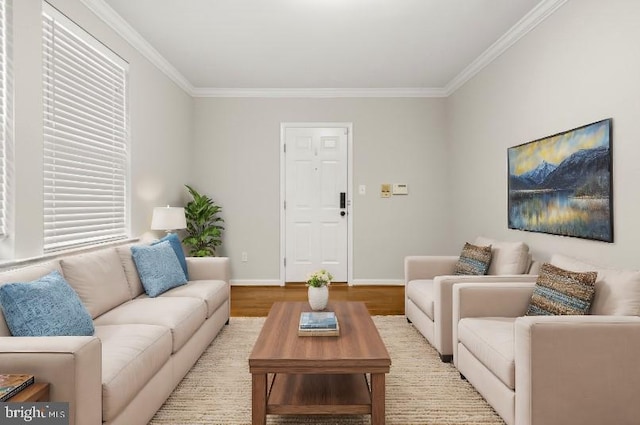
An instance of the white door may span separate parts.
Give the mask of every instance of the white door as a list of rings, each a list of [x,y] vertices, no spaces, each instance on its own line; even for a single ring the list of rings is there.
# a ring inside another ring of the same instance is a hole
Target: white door
[[[347,128],[285,128],[285,282],[304,282],[309,273],[319,269],[326,269],[332,274],[335,282],[346,282],[348,277],[348,220],[347,216],[348,156]]]

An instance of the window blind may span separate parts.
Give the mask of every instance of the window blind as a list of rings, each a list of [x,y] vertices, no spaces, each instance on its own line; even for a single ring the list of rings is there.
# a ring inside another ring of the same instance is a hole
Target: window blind
[[[128,67],[124,61],[47,3],[43,3],[44,161],[44,251],[48,252],[127,237],[127,177],[128,171],[126,81]]]
[[[7,54],[8,50],[7,29],[7,4],[5,0],[0,0],[0,236],[7,234],[7,188],[8,160],[7,156],[8,144],[8,114],[9,110],[8,106],[8,83]]]

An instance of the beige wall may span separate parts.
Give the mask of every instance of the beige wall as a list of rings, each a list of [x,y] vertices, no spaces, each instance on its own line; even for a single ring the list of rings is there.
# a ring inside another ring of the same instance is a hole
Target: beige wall
[[[153,206],[181,203],[184,196],[183,184],[187,181],[192,135],[193,100],[140,54],[101,21],[78,0],[52,0],[50,3],[129,62],[130,135],[131,203],[131,235],[136,236],[148,231]],[[41,0],[13,0],[14,35],[13,62],[15,81],[15,164],[12,179],[13,191],[12,195],[13,216],[10,237],[0,242],[0,261],[38,256],[42,253],[43,220],[42,215],[42,160],[43,138],[41,20]]]
[[[439,99],[280,99],[200,98],[195,100],[195,115],[192,184],[200,191],[208,194],[222,206],[226,228],[221,254],[231,257],[233,278],[237,280],[278,280],[280,275],[280,125],[284,122],[353,122],[353,246],[353,280],[403,281],[403,256],[420,253],[438,253],[448,238],[449,213],[444,206],[447,200],[444,177],[447,169],[444,124],[444,101]],[[408,183],[410,194],[382,200],[379,195],[380,183]],[[357,187],[362,184],[367,185],[367,195],[357,195]],[[239,262],[243,250],[248,253],[248,263]]]
[[[134,237],[147,231],[153,206],[182,203],[187,199],[183,184],[189,183],[221,203],[226,224],[222,254],[231,256],[234,280],[278,280],[280,268],[280,124],[284,122],[353,122],[354,159],[353,164],[354,280],[401,281],[403,256],[414,254],[457,254],[464,241],[482,234],[499,239],[527,241],[537,258],[545,260],[555,251],[611,265],[638,267],[636,246],[640,236],[640,200],[635,189],[640,178],[640,77],[640,26],[636,25],[640,2],[584,0],[569,1],[448,99],[307,99],[191,98],[83,6],[80,0],[52,0],[53,5],[105,43],[130,63],[131,181],[131,233]],[[507,229],[506,152],[509,147],[612,116],[613,122],[614,244],[511,230]],[[38,256],[42,249],[42,110],[40,1],[14,0],[15,164],[11,197],[14,217],[10,238],[0,241],[0,260]],[[408,197],[378,198],[380,183],[408,183],[410,192]],[[367,185],[367,195],[357,195],[357,186]],[[242,251],[248,252],[248,263],[239,262]]]
[[[605,264],[639,268],[638,244],[640,240],[640,198],[638,188],[640,177],[640,67],[640,2],[624,0],[571,0],[447,100],[451,174],[452,212],[454,239],[460,242],[474,238],[479,233],[502,239],[526,241],[532,248],[536,256],[543,260],[557,252]],[[609,117],[613,118],[614,244],[507,229],[507,148]]]

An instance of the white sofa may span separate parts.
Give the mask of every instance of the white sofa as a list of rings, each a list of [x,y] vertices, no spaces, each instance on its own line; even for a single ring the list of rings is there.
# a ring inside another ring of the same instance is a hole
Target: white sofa
[[[453,291],[453,310],[454,363],[460,372],[492,406],[508,425],[635,425],[640,423],[640,404],[637,400],[637,392],[640,387],[640,282],[640,271],[607,269],[555,254],[550,263],[567,271],[598,271],[595,296],[588,316],[524,316],[536,283],[508,282],[489,284],[480,282],[456,284]]]
[[[469,281],[499,282],[504,281],[512,281],[535,282],[538,264],[532,261],[527,245],[521,242],[503,242],[481,236],[474,241],[475,245],[492,246],[492,259],[486,276],[471,276],[453,275],[459,256],[409,256],[405,258],[404,268],[405,272],[405,316],[437,351],[444,362],[450,362],[453,356],[452,335],[452,288],[454,284]]]
[[[0,273],[0,284],[35,280],[57,269],[77,293],[93,319],[95,334],[91,336],[13,337],[0,313],[0,370],[4,373],[29,373],[35,375],[36,381],[50,382],[50,401],[70,402],[70,425],[120,424],[125,425],[146,424],[227,322],[230,314],[229,263],[228,258],[187,258],[190,281],[155,298],[150,298],[145,294],[131,255],[130,244],[90,252]]]

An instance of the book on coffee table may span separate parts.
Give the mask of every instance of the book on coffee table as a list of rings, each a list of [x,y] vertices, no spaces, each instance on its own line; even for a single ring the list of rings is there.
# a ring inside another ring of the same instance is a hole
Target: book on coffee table
[[[27,374],[0,374],[0,402],[4,402],[34,383],[34,376]]]
[[[338,320],[334,312],[301,312],[298,330],[298,336],[335,336],[339,335],[339,325]]]

